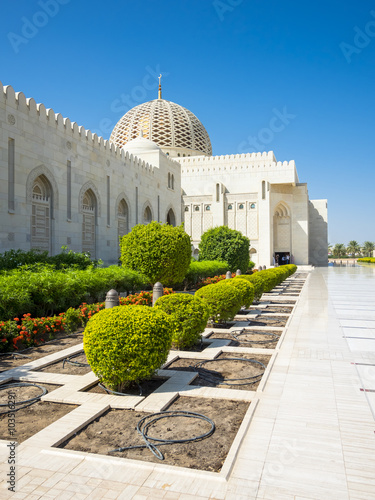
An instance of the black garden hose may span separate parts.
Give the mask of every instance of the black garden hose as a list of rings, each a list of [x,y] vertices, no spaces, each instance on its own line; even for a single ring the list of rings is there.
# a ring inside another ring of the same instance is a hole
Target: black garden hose
[[[198,372],[200,377],[208,382],[213,383],[219,383],[222,385],[227,385],[231,386],[236,385],[251,385],[256,383],[260,380],[264,373],[266,366],[262,363],[254,359],[242,358],[219,358],[217,359],[200,361],[193,366],[191,368]],[[256,375],[252,376],[234,379],[226,379],[226,381],[222,381],[219,375],[215,374],[211,371],[201,367],[205,364],[209,362],[219,362],[222,361],[242,361],[252,363],[259,365],[263,368],[263,371]],[[247,382],[240,382],[245,380]]]
[[[164,456],[157,446],[176,444],[199,441],[212,435],[215,430],[215,424],[211,419],[204,415],[198,413],[180,410],[175,411],[170,411],[155,413],[144,417],[138,421],[137,427],[137,431],[141,436],[145,443],[146,444],[118,448],[110,451],[113,452],[121,452],[127,450],[134,449],[147,448],[160,460],[164,460]],[[165,418],[171,418],[174,417],[181,417],[194,418],[206,421],[211,425],[210,430],[195,437],[182,439],[167,439],[155,438],[148,435],[149,428],[158,421]]]
[[[17,383],[13,383],[0,386],[0,390],[8,390],[12,388],[21,387],[28,387],[33,386],[38,388],[42,390],[42,393],[39,395],[29,399],[21,401],[15,401],[14,404],[18,406],[17,408],[9,409],[5,411],[0,412],[0,414],[6,414],[10,412],[14,412],[20,410],[29,406],[35,403],[40,400],[42,396],[44,396],[48,392],[46,388],[41,386],[37,384],[25,382],[19,382]],[[5,403],[0,403],[0,407],[9,407],[9,402]]]

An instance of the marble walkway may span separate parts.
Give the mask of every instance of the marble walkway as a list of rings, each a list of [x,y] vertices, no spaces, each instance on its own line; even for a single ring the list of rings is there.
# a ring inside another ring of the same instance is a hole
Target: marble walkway
[[[232,467],[225,476],[212,473],[190,470],[180,471],[173,467],[138,464],[133,461],[111,459],[41,447],[36,443],[24,447],[18,463],[18,485],[16,493],[7,492],[4,480],[0,490],[0,498],[24,499],[94,499],[107,498],[131,500],[163,499],[174,500],[249,500],[256,499],[279,500],[375,500],[375,266],[344,268],[320,268],[310,272],[288,326],[265,387],[258,400]],[[5,476],[8,465],[4,463],[0,469],[2,481]]]

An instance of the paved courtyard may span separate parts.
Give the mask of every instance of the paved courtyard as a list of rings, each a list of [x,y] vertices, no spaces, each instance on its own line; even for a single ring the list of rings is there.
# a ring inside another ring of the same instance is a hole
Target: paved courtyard
[[[375,499],[375,267],[318,268],[309,274],[275,357],[265,384],[252,398],[252,409],[239,434],[242,440],[229,465],[219,474],[100,456],[53,448],[57,422],[39,434],[19,446],[17,458],[17,493],[7,492],[5,480],[10,465],[4,462],[0,470],[1,485],[0,498],[26,499],[84,499],[107,498],[133,500],[159,499],[180,500],[246,500],[257,499],[280,500]],[[77,426],[85,417],[85,413],[102,412],[103,402],[85,402],[83,398],[74,414]],[[4,461],[7,455],[6,442],[1,441],[1,456]]]

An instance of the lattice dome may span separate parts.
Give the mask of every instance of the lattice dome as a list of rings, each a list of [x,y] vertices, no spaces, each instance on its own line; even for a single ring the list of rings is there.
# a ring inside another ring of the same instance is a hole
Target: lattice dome
[[[130,110],[118,121],[111,134],[110,141],[122,148],[128,142],[137,137],[142,133],[144,137],[156,143],[163,151],[168,153],[172,156],[189,155],[212,155],[212,149],[209,136],[205,128],[196,116],[189,110],[173,102],[159,98],[142,104],[135,107]]]

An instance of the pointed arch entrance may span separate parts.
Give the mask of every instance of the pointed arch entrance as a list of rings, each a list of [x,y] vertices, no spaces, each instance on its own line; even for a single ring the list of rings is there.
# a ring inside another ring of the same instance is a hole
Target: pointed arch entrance
[[[292,252],[291,243],[291,215],[290,210],[287,204],[281,201],[275,208],[273,219],[273,231],[274,253],[275,259],[278,264],[287,263],[281,258],[289,255],[289,260]]]

